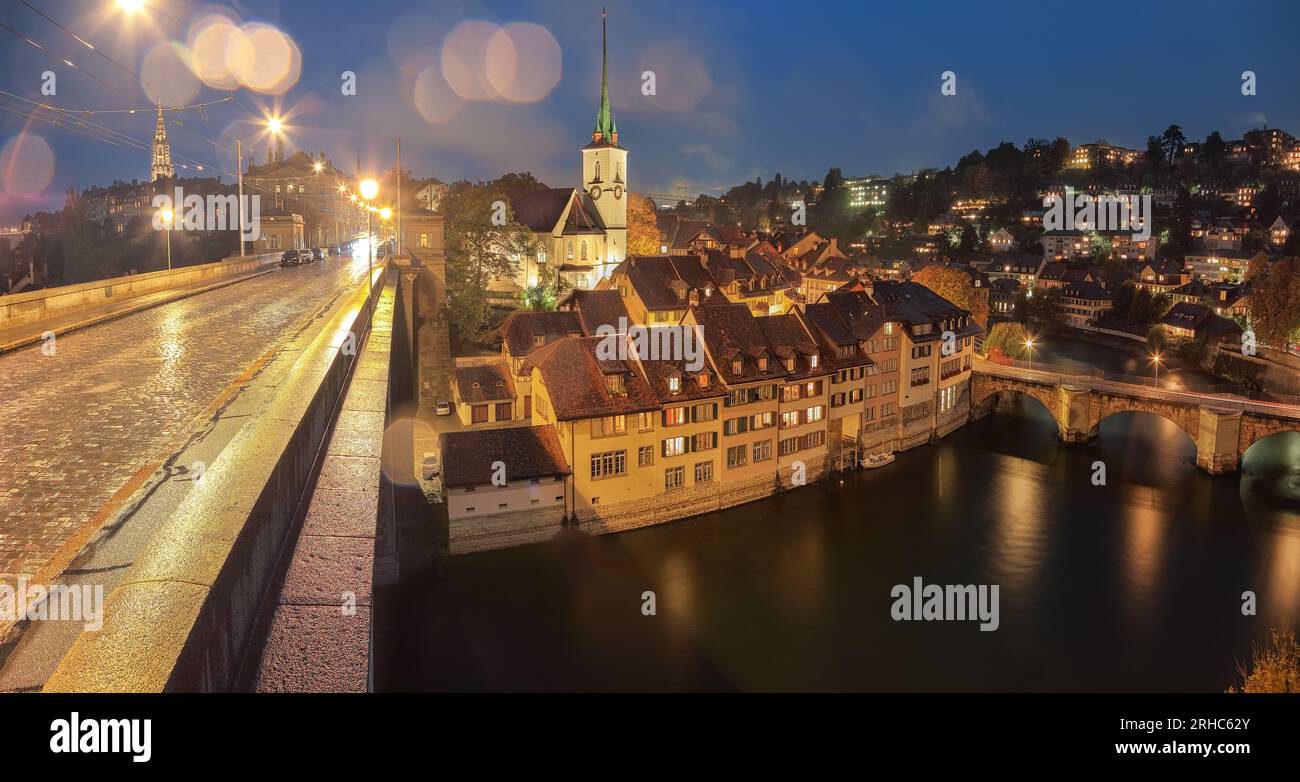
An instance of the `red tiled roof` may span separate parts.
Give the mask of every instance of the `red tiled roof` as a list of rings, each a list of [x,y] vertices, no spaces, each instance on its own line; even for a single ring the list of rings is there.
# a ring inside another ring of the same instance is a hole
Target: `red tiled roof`
[[[567,475],[571,472],[565,459],[561,445],[551,425],[442,433],[439,438],[443,469],[443,482],[448,487],[491,484],[494,462],[503,462],[507,481],[525,480]]]

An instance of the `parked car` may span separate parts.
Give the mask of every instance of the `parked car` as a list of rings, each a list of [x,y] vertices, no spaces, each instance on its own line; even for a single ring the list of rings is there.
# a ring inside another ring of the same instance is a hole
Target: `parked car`
[[[445,416],[450,415],[452,411],[450,403],[445,400],[438,400],[435,405],[435,411],[437,416]]]
[[[301,265],[302,261],[300,254],[298,250],[288,250],[283,253],[279,265],[283,267],[288,266]]]
[[[323,251],[319,248],[313,248],[311,251],[311,256],[313,261],[319,261],[323,260],[324,256]]]
[[[437,454],[433,452],[428,452],[423,455],[421,470],[421,475],[424,480],[430,480],[440,475],[440,462]]]
[[[340,255],[340,249],[338,245],[329,245],[327,249],[327,254],[331,256],[336,256]]]

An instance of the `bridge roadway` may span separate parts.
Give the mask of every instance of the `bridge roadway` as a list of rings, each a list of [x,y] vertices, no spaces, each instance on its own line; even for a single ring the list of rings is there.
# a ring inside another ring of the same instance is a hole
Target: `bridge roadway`
[[[223,445],[274,391],[275,373],[286,373],[292,360],[276,362],[277,354],[293,337],[312,332],[345,292],[360,284],[366,273],[366,260],[342,256],[305,266],[284,269],[58,337],[54,356],[43,355],[40,344],[0,356],[0,583],[47,583],[74,562],[86,568],[84,548],[103,530],[103,535],[122,532],[122,517],[132,515],[147,497],[177,497],[201,462],[212,464]]]

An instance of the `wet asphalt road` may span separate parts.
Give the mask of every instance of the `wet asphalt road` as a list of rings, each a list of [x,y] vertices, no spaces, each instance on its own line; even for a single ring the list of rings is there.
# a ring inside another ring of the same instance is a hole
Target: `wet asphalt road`
[[[344,256],[305,266],[284,269],[59,337],[54,356],[43,355],[39,345],[0,356],[0,582],[36,575],[89,527],[100,526],[157,467],[201,430],[219,401],[234,395],[283,340],[365,277],[366,263]]]

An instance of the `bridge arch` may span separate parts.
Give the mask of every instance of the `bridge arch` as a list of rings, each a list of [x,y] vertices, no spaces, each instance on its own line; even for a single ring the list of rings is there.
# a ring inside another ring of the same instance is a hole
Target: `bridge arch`
[[[1155,415],[1176,425],[1196,444],[1198,439],[1200,423],[1200,412],[1198,407],[1177,404],[1148,399],[1142,399],[1097,392],[1093,392],[1093,398],[1090,405],[1089,426],[1090,437],[1098,435],[1100,425],[1103,421],[1116,415],[1127,413],[1135,413]]]
[[[1292,432],[1300,432],[1300,420],[1286,420],[1246,414],[1242,416],[1238,446],[1239,458],[1244,459],[1247,452],[1254,444],[1272,436]]]
[[[970,406],[972,419],[981,418],[990,413],[1000,398],[1009,398],[1017,396],[1034,399],[1043,407],[1060,429],[1060,402],[1058,392],[1055,386],[1037,383],[1029,383],[986,376],[976,375],[971,385],[971,399]]]
[[[1100,427],[1103,422],[1122,416],[1143,417],[1155,417],[1176,425],[1186,436],[1194,451],[1199,449],[1196,433],[1188,430],[1184,422],[1177,420],[1169,415],[1157,411],[1134,408],[1135,409],[1118,409],[1110,411],[1100,418],[1090,431],[1089,441],[1100,436]]]

